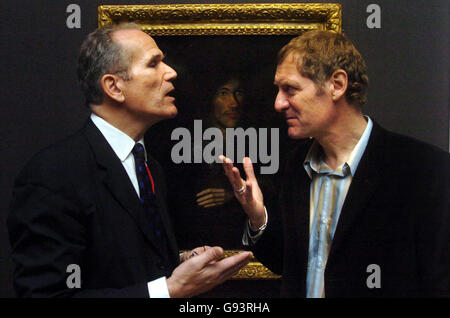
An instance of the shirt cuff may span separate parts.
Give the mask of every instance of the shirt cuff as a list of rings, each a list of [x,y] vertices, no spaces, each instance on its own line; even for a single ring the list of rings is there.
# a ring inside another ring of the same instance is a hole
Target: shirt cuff
[[[152,298],[170,298],[170,295],[167,286],[166,277],[162,277],[155,280],[148,282],[147,286],[148,286],[149,297]]]
[[[261,226],[259,230],[255,232],[251,228],[249,219],[248,221],[245,228],[244,233],[242,240],[243,245],[246,246],[252,245],[256,243],[260,236],[263,234],[268,222],[268,214],[265,206],[264,205],[265,217],[265,222],[263,226]]]

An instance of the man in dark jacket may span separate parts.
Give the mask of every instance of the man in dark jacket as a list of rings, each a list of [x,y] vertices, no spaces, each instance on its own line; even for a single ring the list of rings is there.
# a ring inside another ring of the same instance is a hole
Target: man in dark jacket
[[[441,150],[407,137],[388,132],[367,116],[363,115],[361,107],[365,102],[368,82],[364,60],[346,36],[328,31],[311,31],[294,39],[280,50],[274,84],[279,88],[274,108],[285,115],[290,138],[307,140],[294,149],[280,176],[278,203],[266,208],[249,159],[243,161],[247,177],[245,181],[228,158],[222,157],[225,171],[235,190],[235,194],[248,216],[250,222],[243,240],[253,248],[257,258],[273,270],[283,274],[281,295],[291,297],[385,297],[450,296],[450,270],[449,155]]]
[[[224,251],[219,247],[200,247],[180,257],[167,211],[165,183],[162,170],[158,163],[146,153],[143,137],[148,128],[159,121],[176,116],[177,112],[171,93],[174,89],[172,81],[178,74],[163,61],[164,56],[153,39],[134,25],[126,25],[98,29],[89,35],[82,45],[78,66],[78,76],[88,104],[92,111],[91,117],[82,129],[74,135],[38,153],[22,171],[16,182],[8,223],[13,260],[15,264],[14,283],[18,295],[24,297],[68,296],[83,297],[188,297],[205,292],[229,278],[248,262],[252,254],[247,252],[221,260]]]

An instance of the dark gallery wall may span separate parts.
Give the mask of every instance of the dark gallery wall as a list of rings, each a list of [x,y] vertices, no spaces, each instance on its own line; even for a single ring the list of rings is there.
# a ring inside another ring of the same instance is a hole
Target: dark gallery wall
[[[76,60],[78,49],[84,37],[97,26],[97,6],[104,4],[150,4],[201,3],[205,1],[170,1],[166,0],[148,1],[30,0],[1,0],[0,9],[1,54],[2,59],[0,131],[0,297],[15,297],[12,285],[12,265],[5,223],[14,179],[27,160],[37,151],[76,130],[87,118],[88,114],[76,81]],[[369,101],[364,111],[388,129],[417,138],[449,151],[448,66],[448,1],[385,0],[299,1],[288,2],[337,2],[343,5],[343,30],[354,42],[367,61],[370,80]],[[66,25],[68,4],[78,4],[81,9],[81,28],[69,29]],[[373,3],[381,7],[381,27],[370,29],[367,25],[367,6]],[[282,2],[278,1],[225,1],[220,3],[269,2]]]

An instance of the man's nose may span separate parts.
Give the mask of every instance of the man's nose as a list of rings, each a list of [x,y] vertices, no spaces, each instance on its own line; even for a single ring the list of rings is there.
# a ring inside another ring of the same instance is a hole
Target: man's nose
[[[288,109],[289,107],[289,102],[284,94],[280,91],[279,91],[277,95],[275,100],[274,107],[277,112],[282,112]]]
[[[166,68],[165,77],[166,80],[169,81],[173,80],[177,77],[177,73],[176,72],[173,68],[168,65],[164,63]]]
[[[239,103],[235,95],[234,94],[230,94],[228,99],[228,103],[227,103],[230,108],[237,108],[239,107]]]

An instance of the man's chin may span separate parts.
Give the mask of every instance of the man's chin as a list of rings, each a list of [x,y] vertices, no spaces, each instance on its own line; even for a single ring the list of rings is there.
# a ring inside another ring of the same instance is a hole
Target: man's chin
[[[164,105],[164,107],[157,113],[155,113],[151,116],[153,116],[156,118],[158,118],[158,121],[170,119],[177,117],[178,111],[175,105],[171,104],[173,105]]]
[[[169,107],[167,114],[168,114],[168,118],[175,118],[177,116],[178,112],[178,111],[177,107],[173,104]]]
[[[227,121],[224,126],[227,128],[235,128],[237,126],[238,122],[239,121],[235,121],[233,120],[231,121]]]
[[[304,139],[309,137],[309,135],[305,135],[298,127],[289,126],[291,127],[288,127],[288,135],[290,139]]]

